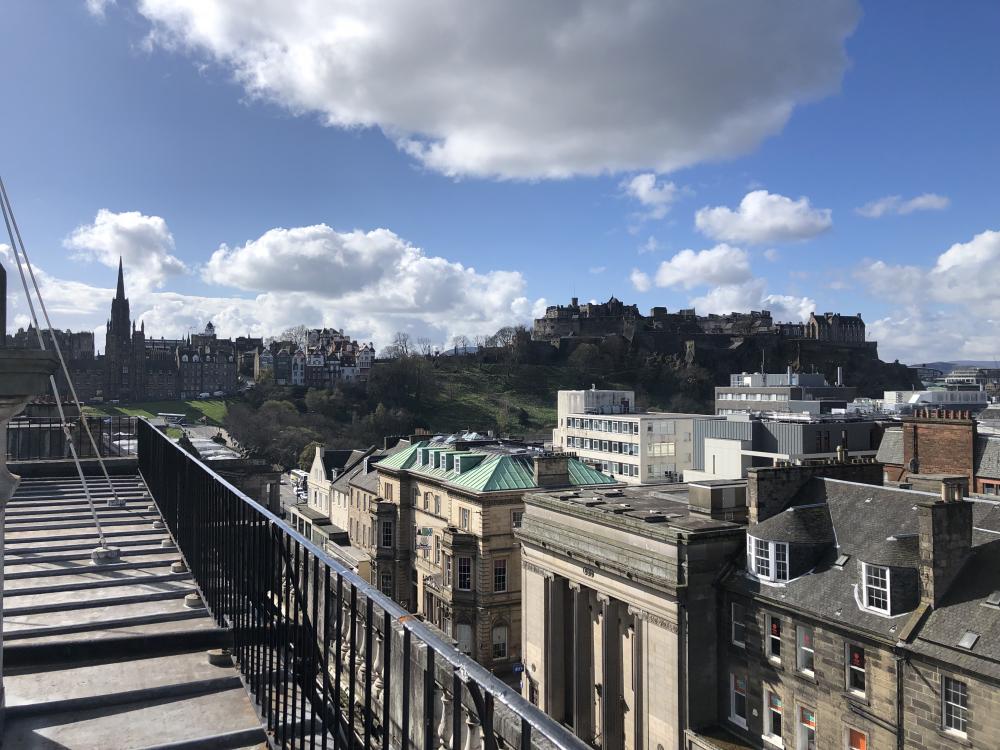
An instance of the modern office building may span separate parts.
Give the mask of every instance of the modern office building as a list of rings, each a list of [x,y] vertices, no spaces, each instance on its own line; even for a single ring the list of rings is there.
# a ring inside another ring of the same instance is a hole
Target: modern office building
[[[559,391],[557,411],[558,426],[553,430],[553,445],[555,449],[573,452],[583,461],[622,482],[633,485],[681,481],[682,474],[692,466],[692,444],[695,421],[716,419],[712,415],[657,412],[635,412],[634,392],[625,390],[592,390]]]
[[[842,377],[838,375],[838,382],[831,386],[821,373],[793,373],[789,367],[785,373],[743,373],[730,375],[730,386],[715,387],[715,414],[720,415],[765,412],[782,412],[820,414],[846,408],[848,402],[854,400],[855,388],[842,385]]]
[[[858,416],[774,413],[766,415],[738,414],[712,420],[696,420],[693,424],[692,467],[684,473],[685,482],[712,479],[738,479],[746,476],[749,468],[838,458],[841,448],[849,455],[856,457],[874,457],[878,449],[883,428],[874,420]]]

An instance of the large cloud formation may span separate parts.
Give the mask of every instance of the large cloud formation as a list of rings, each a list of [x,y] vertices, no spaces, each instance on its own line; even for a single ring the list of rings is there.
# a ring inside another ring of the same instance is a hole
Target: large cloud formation
[[[745,195],[736,211],[725,206],[705,207],[697,211],[694,222],[699,231],[716,240],[728,242],[741,242],[753,244],[804,240],[824,233],[832,227],[832,213],[830,209],[820,209],[812,207],[808,198],[802,197],[797,200],[763,190],[755,190]]]
[[[932,267],[888,264],[881,260],[865,261],[854,275],[877,296],[897,305],[887,315],[868,324],[873,336],[881,340],[880,349],[887,356],[903,358],[911,362],[957,359],[996,360],[1000,354],[1000,337],[997,332],[1000,321],[1000,299],[995,290],[996,269],[1000,266],[1000,231],[985,230],[966,242],[956,243],[941,253]]]
[[[843,44],[861,16],[856,0],[749,0],[737,3],[708,0],[695,3],[659,0],[570,0],[540,3],[529,0],[485,0],[481,2],[382,0],[361,3],[336,0],[138,0],[138,11],[151,22],[150,44],[191,52],[228,68],[251,96],[274,101],[295,113],[318,113],[327,125],[344,128],[377,127],[426,167],[446,174],[529,179],[643,170],[665,173],[706,160],[743,154],[783,127],[796,105],[836,91],[847,63]]]
[[[119,253],[125,258],[126,281],[133,317],[146,323],[148,333],[172,338],[199,330],[211,319],[221,335],[273,335],[292,325],[336,326],[359,338],[385,345],[397,330],[447,345],[455,335],[487,335],[503,326],[527,322],[544,310],[545,300],[526,297],[526,282],[519,272],[499,270],[480,271],[421,250],[389,230],[339,232],[325,225],[272,229],[238,247],[220,246],[199,270],[209,289],[202,295],[159,290],[166,279],[188,269],[172,255],[173,239],[165,220],[132,212],[117,214],[102,210],[93,224],[75,229],[64,242],[82,258],[116,266]],[[85,325],[95,328],[99,347],[113,290],[66,280],[36,268],[43,294],[52,313],[73,318],[73,328]],[[21,325],[26,310],[19,300],[13,306],[11,319]],[[9,255],[7,247],[0,245],[0,255]]]

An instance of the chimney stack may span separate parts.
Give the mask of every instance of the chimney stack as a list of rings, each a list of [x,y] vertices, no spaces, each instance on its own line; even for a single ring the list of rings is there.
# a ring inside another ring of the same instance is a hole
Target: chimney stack
[[[939,606],[952,582],[956,579],[970,555],[972,543],[972,504],[961,498],[961,485],[943,482],[940,501],[922,503],[918,505],[921,601],[934,607]]]
[[[546,453],[534,456],[533,465],[534,485],[541,488],[570,487],[570,481],[568,464],[569,458],[566,454],[556,454]]]
[[[838,365],[837,370],[837,377],[836,384],[839,388],[843,386],[843,367]]]

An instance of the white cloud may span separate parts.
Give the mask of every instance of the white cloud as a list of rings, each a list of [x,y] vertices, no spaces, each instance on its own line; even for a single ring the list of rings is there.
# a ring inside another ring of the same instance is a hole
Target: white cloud
[[[589,268],[589,272],[594,275],[598,275],[602,274],[607,270],[607,266],[595,266]]]
[[[816,209],[811,206],[808,198],[802,197],[797,200],[763,190],[757,190],[746,194],[735,211],[726,206],[704,207],[696,212],[695,224],[699,231],[712,238],[721,241],[757,244],[803,240],[822,234],[832,226],[832,213],[830,209]]]
[[[837,90],[847,61],[844,44],[861,15],[856,0],[782,1],[759,0],[730,4],[722,14],[712,4],[586,0],[567,3],[539,3],[520,0],[469,3],[458,0],[439,0],[431,6],[406,0],[305,2],[291,5],[285,0],[139,0],[138,9],[152,24],[149,43],[188,52],[226,67],[251,96],[274,101],[296,114],[317,113],[327,125],[343,128],[377,127],[428,168],[447,174],[534,179],[645,170],[667,173],[689,165],[743,154],[782,129],[796,106]]]
[[[658,182],[655,173],[645,173],[634,176],[629,180],[623,181],[620,186],[628,196],[638,201],[646,210],[642,215],[642,219],[662,219],[667,213],[671,205],[676,199],[680,191],[678,187],[672,182]]]
[[[768,248],[763,252],[764,258],[770,262],[776,262],[780,256],[778,252],[775,248]]]
[[[79,226],[63,242],[64,246],[76,252],[77,257],[97,261],[110,268],[117,268],[120,257],[124,262],[127,283],[138,293],[161,287],[168,278],[188,272],[185,264],[171,253],[175,251],[174,239],[164,219],[158,216],[147,216],[135,211],[116,213],[103,208],[98,211],[93,223]]]
[[[870,218],[878,218],[888,214],[905,215],[916,211],[935,210],[942,210],[948,208],[951,200],[945,196],[933,193],[925,193],[908,200],[904,200],[898,195],[887,196],[870,202],[856,209],[857,214]]]
[[[660,263],[655,275],[655,284],[660,287],[672,287],[681,286],[687,289],[703,285],[734,284],[743,282],[751,278],[751,272],[748,253],[744,250],[724,244],[720,244],[710,249],[696,251],[689,249],[682,250],[669,259]]]
[[[630,274],[630,280],[634,288],[640,292],[648,292],[652,287],[652,280],[648,274],[637,269],[633,268]]]
[[[816,308],[815,301],[808,297],[801,297],[786,295],[765,294],[766,280],[759,278],[755,278],[739,284],[727,284],[715,287],[702,296],[691,299],[690,304],[701,314],[713,313],[720,314],[753,310],[769,310],[774,320],[783,322],[804,321]]]
[[[386,229],[340,233],[324,225],[286,229],[273,229],[237,248],[220,247],[202,269],[202,277],[209,285],[226,285],[255,295],[192,296],[169,291],[154,291],[152,284],[137,284],[126,259],[126,290],[130,298],[132,317],[145,322],[148,335],[176,337],[201,328],[211,318],[221,336],[274,334],[291,325],[335,326],[360,339],[385,344],[398,329],[445,344],[456,334],[473,335],[494,333],[501,326],[528,322],[544,312],[545,300],[527,298],[525,280],[519,272],[496,270],[483,272],[440,257],[431,256]],[[44,296],[57,325],[97,329],[99,347],[104,334],[100,325],[107,315],[114,290],[61,279],[36,269]],[[26,312],[18,307],[13,314]]]

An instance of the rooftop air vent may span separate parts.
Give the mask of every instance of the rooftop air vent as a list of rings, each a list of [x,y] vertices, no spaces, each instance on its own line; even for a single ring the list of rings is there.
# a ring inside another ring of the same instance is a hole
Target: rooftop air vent
[[[972,631],[966,631],[958,642],[958,647],[968,650],[972,650],[979,638],[979,634]]]
[[[843,569],[843,568],[850,558],[850,555],[842,554],[836,558],[833,565],[839,569]]]
[[[985,604],[996,607],[1000,607],[1000,590],[992,592],[987,598]]]

